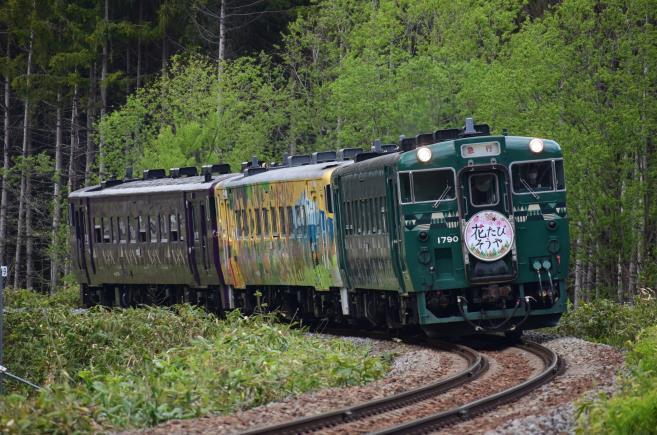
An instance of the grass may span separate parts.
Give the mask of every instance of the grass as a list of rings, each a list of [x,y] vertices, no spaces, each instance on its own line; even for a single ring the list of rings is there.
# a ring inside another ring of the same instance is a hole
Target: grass
[[[589,434],[657,434],[657,301],[653,298],[645,300],[637,299],[631,304],[621,304],[604,299],[582,304],[575,310],[570,310],[562,319],[559,325],[554,331],[560,334],[576,336],[590,341],[607,344],[627,350],[626,371],[619,377],[620,391],[611,397],[603,395],[593,399],[584,399],[578,403],[578,433]]]
[[[10,309],[5,320],[6,365],[14,373],[46,387],[38,394],[16,384],[6,384],[11,392],[0,404],[0,431],[24,433],[44,432],[59,433],[120,430],[154,425],[172,418],[188,418],[214,413],[226,413],[263,404],[286,396],[324,387],[363,384],[382,376],[389,367],[389,356],[371,356],[368,348],[341,340],[326,340],[306,335],[302,331],[276,322],[272,316],[243,316],[233,311],[224,320],[187,305],[171,308],[108,309],[96,308],[82,312],[71,309],[72,296],[59,295],[57,299],[38,297],[24,292],[10,292],[8,299]]]
[[[594,434],[652,434],[657,433],[657,326],[652,326],[643,330],[636,342],[632,344],[627,356],[627,372],[621,379],[621,387],[620,392],[609,398],[602,396],[595,400],[582,402],[579,409],[579,433]]]

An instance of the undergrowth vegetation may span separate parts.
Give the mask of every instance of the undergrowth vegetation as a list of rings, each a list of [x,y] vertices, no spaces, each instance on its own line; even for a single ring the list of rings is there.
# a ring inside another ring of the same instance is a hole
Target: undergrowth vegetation
[[[570,309],[562,318],[556,331],[561,334],[580,337],[587,340],[626,348],[631,345],[643,328],[652,325],[657,325],[657,300],[653,299],[644,300],[636,299],[633,304],[620,304],[607,299],[599,299],[591,302],[580,304],[576,310]]]
[[[119,310],[96,308],[87,311],[71,309],[71,299],[63,296],[56,302],[22,292],[11,293],[7,296],[10,305],[5,322],[6,364],[11,371],[45,387],[41,392],[34,392],[15,384],[6,384],[10,392],[0,404],[0,431],[31,433],[44,432],[108,431],[154,425],[171,418],[186,418],[256,406],[289,395],[324,387],[365,383],[383,375],[389,366],[389,356],[371,356],[367,348],[346,341],[320,339],[278,323],[270,316],[243,316],[233,311],[224,320],[187,305],[170,308],[146,308]]]
[[[657,326],[652,326],[643,330],[636,341],[632,344],[626,360],[628,372],[621,378],[621,388],[619,393],[609,398],[602,396],[596,400],[584,402],[580,407],[579,428],[579,433],[608,434],[648,434],[655,433],[657,426]]]
[[[587,340],[616,346],[627,350],[626,371],[619,377],[620,389],[618,393],[610,397],[603,394],[596,398],[582,400],[579,405],[578,432],[583,433],[605,434],[609,433],[620,434],[634,433],[639,434],[655,433],[657,426],[657,300],[652,297],[645,299],[638,298],[631,304],[621,304],[604,299],[582,304],[575,310],[569,310],[563,317],[556,331],[561,334],[581,337]]]

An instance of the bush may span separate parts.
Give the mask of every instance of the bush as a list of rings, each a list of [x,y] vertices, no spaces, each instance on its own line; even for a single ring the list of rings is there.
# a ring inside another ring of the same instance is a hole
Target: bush
[[[275,322],[271,316],[243,317],[236,311],[223,321],[199,309],[184,305],[169,309],[161,308],[72,310],[68,305],[48,304],[17,291],[11,305],[17,308],[7,313],[7,364],[11,371],[46,387],[37,394],[12,384],[12,392],[0,405],[0,432],[63,432],[116,430],[153,425],[172,418],[185,418],[255,406],[272,400],[318,388],[365,383],[383,375],[389,365],[384,357],[368,356],[368,349],[340,340],[323,340]]]
[[[585,402],[580,406],[579,431],[583,433],[616,434],[626,434],[630,433],[643,434],[655,433],[657,426],[657,326],[653,326],[644,330],[632,346],[627,358],[628,372],[621,380],[622,384],[620,393],[610,398],[601,397],[597,400]]]
[[[606,299],[601,299],[588,303],[583,303],[575,310],[570,310],[563,316],[557,329],[560,334],[577,336],[590,341],[599,342],[621,347],[626,347],[630,346],[642,329],[648,326],[657,324],[657,303],[654,299],[648,300],[637,299],[634,304],[622,305]]]

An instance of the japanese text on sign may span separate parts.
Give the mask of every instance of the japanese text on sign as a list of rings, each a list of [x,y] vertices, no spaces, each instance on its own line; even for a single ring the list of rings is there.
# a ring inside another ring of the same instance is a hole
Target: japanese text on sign
[[[495,211],[484,211],[476,214],[469,220],[465,229],[465,233],[464,237],[467,249],[472,255],[481,260],[486,261],[495,261],[505,256],[511,249],[513,242],[513,229],[511,224],[505,216]]]

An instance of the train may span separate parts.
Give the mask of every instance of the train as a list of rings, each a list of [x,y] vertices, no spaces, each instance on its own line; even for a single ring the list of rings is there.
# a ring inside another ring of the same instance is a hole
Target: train
[[[199,173],[196,167],[145,170],[142,177],[113,178],[69,194],[70,254],[83,305],[128,307],[143,304],[169,305],[189,302],[219,313],[237,309],[247,313],[273,309],[286,319],[309,323],[324,322],[348,326],[394,330],[419,327],[432,336],[447,337],[494,331],[517,337],[525,330],[555,325],[566,309],[569,241],[563,154],[559,143],[545,138],[490,134],[490,127],[467,118],[464,126],[401,138],[396,145],[377,142],[368,150],[353,148],[285,156],[282,162],[265,164],[254,157],[235,173],[227,164],[205,165]]]

